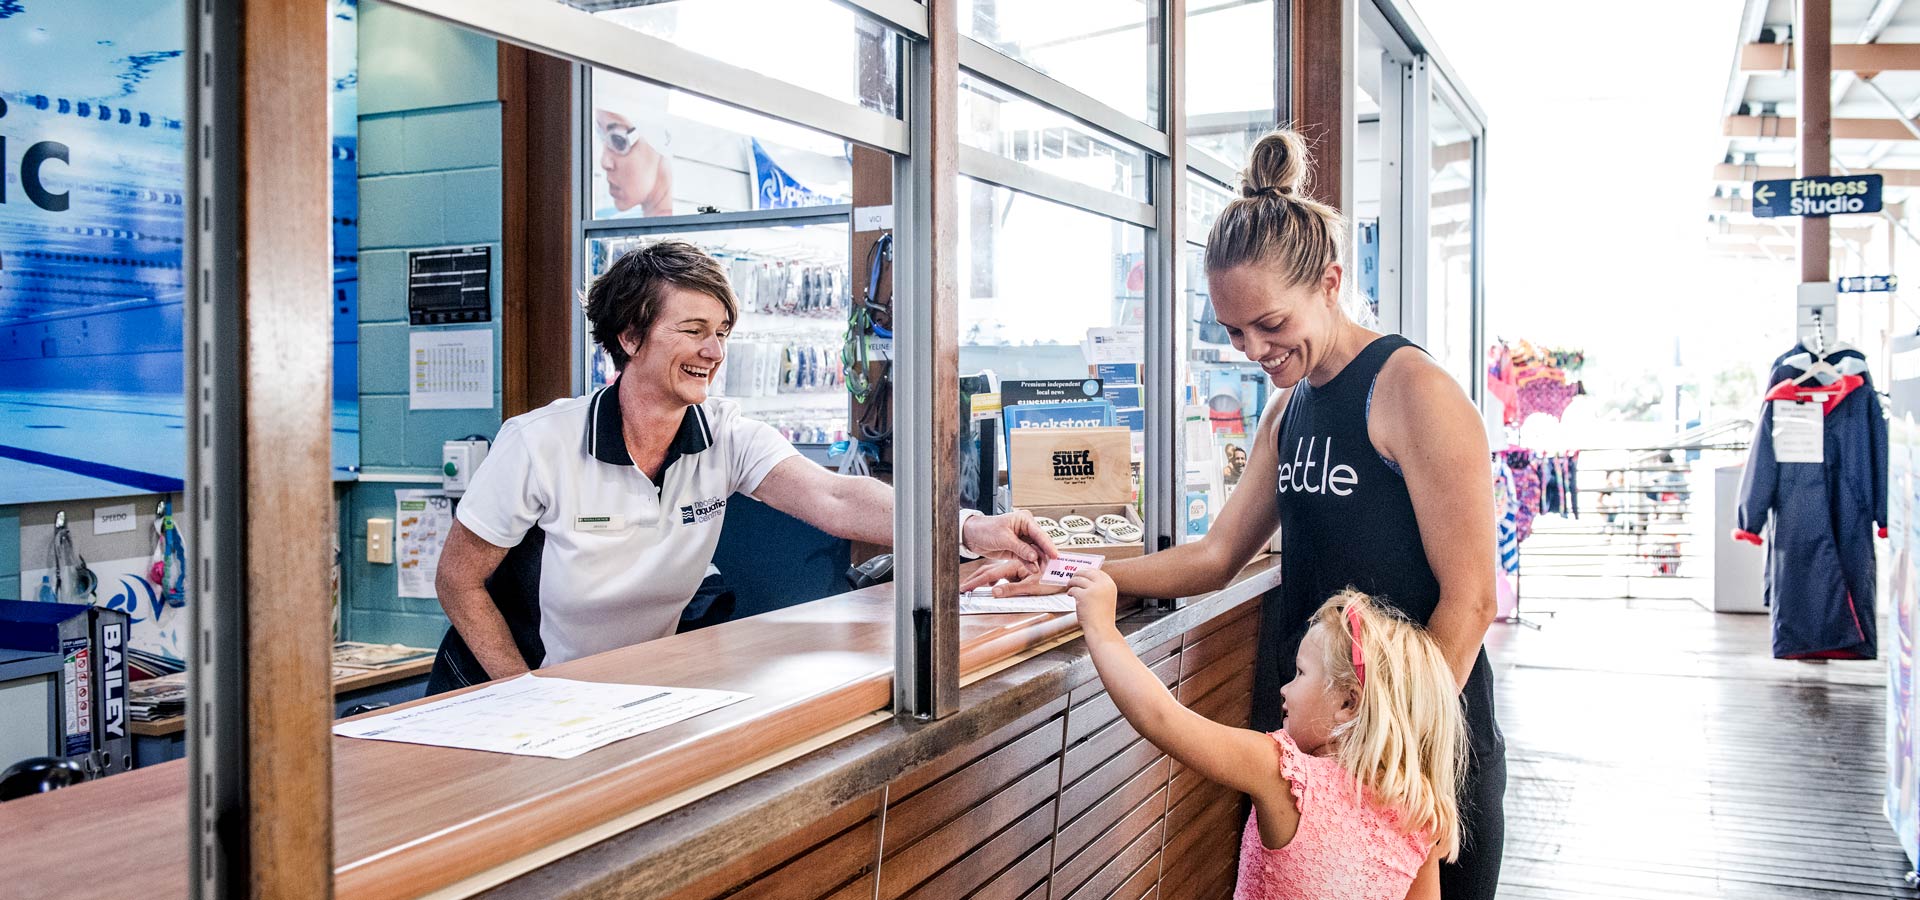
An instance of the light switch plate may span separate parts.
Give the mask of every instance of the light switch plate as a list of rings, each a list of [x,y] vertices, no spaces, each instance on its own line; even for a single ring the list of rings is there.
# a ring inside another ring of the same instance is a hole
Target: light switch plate
[[[367,562],[375,564],[393,564],[394,532],[393,520],[389,518],[368,518],[367,523]]]

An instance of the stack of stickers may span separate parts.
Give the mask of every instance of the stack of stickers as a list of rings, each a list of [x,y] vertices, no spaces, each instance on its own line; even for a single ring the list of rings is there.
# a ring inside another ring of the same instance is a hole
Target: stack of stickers
[[[1142,535],[1141,529],[1127,518],[1116,514],[1101,515],[1096,520],[1077,514],[1069,514],[1057,520],[1045,517],[1036,517],[1036,523],[1057,547],[1087,547],[1114,544],[1128,544],[1140,542]]]

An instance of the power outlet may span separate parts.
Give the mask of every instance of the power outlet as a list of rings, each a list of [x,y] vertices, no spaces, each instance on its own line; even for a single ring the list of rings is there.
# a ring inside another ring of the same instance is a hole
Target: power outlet
[[[374,564],[392,564],[394,560],[394,529],[393,520],[389,518],[368,518],[367,523],[367,562]]]

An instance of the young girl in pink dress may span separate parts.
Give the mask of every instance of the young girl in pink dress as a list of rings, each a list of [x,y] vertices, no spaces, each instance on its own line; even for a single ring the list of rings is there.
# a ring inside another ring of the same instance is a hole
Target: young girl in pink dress
[[[1129,723],[1162,751],[1207,778],[1250,795],[1253,807],[1242,837],[1236,900],[1391,900],[1439,897],[1438,862],[1456,857],[1460,841],[1456,780],[1464,762],[1467,736],[1454,676],[1439,648],[1423,630],[1395,610],[1352,590],[1333,596],[1316,612],[1298,652],[1294,677],[1282,690],[1285,725],[1270,735],[1216,723],[1182,706],[1132,651],[1114,624],[1114,582],[1098,570],[1081,570],[1068,589],[1077,601],[1080,624],[1102,680]]]

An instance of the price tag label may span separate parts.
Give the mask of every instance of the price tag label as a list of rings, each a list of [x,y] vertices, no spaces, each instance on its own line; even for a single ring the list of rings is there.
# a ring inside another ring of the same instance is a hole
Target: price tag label
[[[1068,584],[1075,574],[1083,569],[1099,569],[1105,559],[1101,555],[1066,552],[1047,562],[1047,566],[1040,580],[1044,584]]]
[[[1787,400],[1775,400],[1773,404],[1772,434],[1776,461],[1780,463],[1807,463],[1820,464],[1824,462],[1824,403]]]

